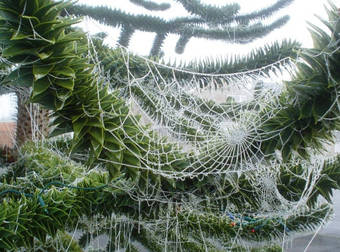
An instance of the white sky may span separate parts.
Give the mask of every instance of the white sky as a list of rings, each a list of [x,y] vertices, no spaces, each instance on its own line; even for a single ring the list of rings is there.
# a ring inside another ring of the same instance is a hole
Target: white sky
[[[273,18],[289,14],[291,19],[286,26],[273,32],[268,36],[246,45],[237,45],[220,41],[209,41],[201,39],[193,39],[188,43],[184,53],[180,55],[175,54],[174,51],[178,36],[172,35],[167,38],[162,49],[165,53],[165,58],[178,61],[185,60],[183,61],[208,57],[217,57],[229,55],[233,53],[242,54],[246,54],[253,48],[272,41],[288,38],[296,39],[302,43],[304,47],[312,47],[312,41],[307,29],[306,21],[320,25],[320,22],[313,16],[316,14],[326,19],[326,14],[323,5],[327,4],[327,0],[296,0],[290,6],[277,14]],[[171,3],[172,8],[167,11],[157,12],[151,12],[135,5],[126,0],[79,0],[79,3],[94,5],[103,5],[121,9],[128,13],[137,14],[150,14],[168,19],[178,16],[185,16],[189,14],[177,3],[172,0],[153,0],[160,3]],[[201,0],[201,2],[216,5],[223,5],[227,3],[239,3],[241,7],[241,12],[246,13],[260,9],[273,3],[276,0]],[[155,34],[149,33],[136,32],[132,38],[129,49],[132,51],[142,55],[148,55],[150,51]],[[85,30],[93,34],[98,32],[107,31],[109,35],[106,41],[113,46],[116,42],[119,36],[119,29],[111,29],[93,22],[85,21],[81,27]],[[13,104],[13,96],[4,95],[0,97],[0,121],[9,121],[14,119],[15,107]],[[340,0],[333,0],[333,3],[340,7]]]

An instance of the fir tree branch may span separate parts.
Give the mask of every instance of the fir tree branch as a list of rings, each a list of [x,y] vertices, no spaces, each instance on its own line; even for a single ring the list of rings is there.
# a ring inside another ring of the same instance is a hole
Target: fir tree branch
[[[234,17],[229,20],[231,21],[235,21],[239,23],[242,23],[247,24],[251,21],[268,18],[276,12],[277,12],[291,4],[294,0],[277,0],[277,2],[270,6],[263,9],[259,11],[256,11],[248,14],[240,15]]]
[[[214,7],[216,6],[202,4],[200,0],[175,0],[178,2],[191,14],[196,15],[207,21],[221,22],[221,18],[223,20],[228,18],[233,17],[239,12],[240,8],[239,4],[233,3],[234,4],[229,4],[219,7]]]
[[[232,42],[237,43],[248,43],[254,41],[255,39],[263,37],[270,33],[272,30],[280,28],[288,22],[289,18],[288,16],[285,16],[268,25],[263,25],[259,23],[253,25],[233,27],[222,29],[206,29],[199,27],[192,26],[187,29],[183,30],[183,34],[194,37],[201,38],[220,40]]]
[[[295,0],[277,0],[277,2],[272,5],[258,11],[253,12],[248,14],[238,15],[240,8],[239,4],[231,4],[219,7],[215,7],[210,5],[206,5],[202,4],[199,0],[187,1],[189,0],[175,0],[181,3],[184,8],[190,13],[199,16],[204,20],[211,21],[226,25],[236,21],[237,23],[244,24],[249,24],[250,21],[255,21],[255,20],[268,18],[277,12],[291,4]]]
[[[177,34],[181,36],[176,47],[176,52],[183,53],[186,44],[192,37],[201,38],[205,38],[240,43],[248,43],[257,38],[263,37],[272,31],[284,25],[288,20],[288,16],[283,17],[275,21],[269,25],[265,25],[258,23],[254,25],[242,24],[234,26],[229,26],[230,20],[219,19],[217,15],[213,15],[216,11],[222,15],[230,15],[238,11],[239,6],[234,4],[226,6],[220,9],[216,7],[209,7],[201,5],[199,1],[193,2],[183,1],[183,4],[192,11],[205,17],[192,17],[178,18],[168,21],[157,17],[142,15],[133,15],[125,13],[119,10],[114,10],[104,7],[92,7],[84,5],[71,6],[67,10],[68,13],[80,16],[88,16],[96,20],[101,23],[115,27],[123,27],[121,38],[127,38],[127,34],[131,35],[136,30],[157,33],[152,49],[151,53],[159,53],[166,34]],[[291,0],[282,0],[275,5],[263,11],[265,13],[269,12],[268,16],[272,14],[274,10],[279,9],[287,5]],[[123,39],[124,46],[128,46],[128,39]],[[205,28],[201,26],[209,23],[210,28]],[[129,33],[126,33],[126,27],[129,27]],[[262,12],[258,15],[265,17]],[[203,11],[209,11],[205,15]],[[220,26],[226,26],[223,30]],[[215,21],[211,21],[212,17]],[[154,56],[158,54],[150,54]]]
[[[168,10],[171,6],[171,5],[167,3],[163,3],[159,4],[154,2],[150,0],[131,0],[129,1],[137,5],[144,7],[146,9],[153,11],[163,11]]]

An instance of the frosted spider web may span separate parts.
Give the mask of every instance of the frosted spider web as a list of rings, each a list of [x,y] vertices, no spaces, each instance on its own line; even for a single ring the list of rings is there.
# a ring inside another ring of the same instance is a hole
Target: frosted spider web
[[[306,203],[312,195],[315,184],[321,174],[324,157],[315,155],[314,162],[296,160],[284,165],[278,153],[269,161],[261,149],[261,142],[267,140],[268,135],[273,136],[280,135],[280,131],[263,134],[258,129],[281,109],[279,98],[285,89],[282,79],[274,73],[276,68],[283,64],[290,64],[289,71],[294,71],[294,64],[287,59],[267,67],[273,69],[273,77],[276,83],[267,83],[260,71],[224,75],[204,74],[173,68],[139,56],[147,67],[145,72],[136,74],[130,67],[132,57],[126,48],[119,47],[128,74],[124,81],[125,85],[113,88],[118,90],[129,106],[131,115],[141,115],[141,120],[135,120],[135,124],[143,135],[162,148],[142,147],[127,132],[119,143],[126,148],[130,148],[124,142],[131,141],[146,154],[137,156],[143,166],[138,169],[145,169],[170,179],[180,180],[210,177],[223,192],[223,182],[227,181],[235,187],[232,191],[217,194],[220,200],[226,200],[238,191],[237,180],[244,175],[251,183],[252,193],[257,194],[259,209],[250,216],[254,218],[273,219],[272,225],[283,226],[288,219],[301,214],[307,209]],[[189,219],[184,219],[179,215],[182,211],[198,216],[205,213],[207,204],[213,212],[241,221],[249,214],[246,207],[243,213],[232,204],[216,205],[207,196],[195,194],[195,187],[191,191],[174,194],[149,183],[147,189],[126,181],[109,185],[123,191],[139,205],[146,203],[152,211],[159,204],[168,205],[167,210],[154,219],[134,219],[124,215],[112,213],[108,218],[96,214],[91,218],[85,218],[78,221],[79,227],[70,233],[75,240],[86,238],[85,246],[88,251],[101,249],[109,251],[119,251],[125,247],[121,243],[121,236],[127,237],[125,244],[131,243],[141,251],[149,251],[139,242],[132,239],[133,228],[138,226],[138,232],[145,230],[150,233],[148,237],[166,251],[186,251],[181,238],[184,227],[190,223]],[[241,235],[237,235],[228,242],[218,240],[198,228],[196,236],[188,239],[200,239],[206,250],[213,247],[222,251],[228,251],[240,246],[248,250],[258,246],[278,244],[284,248],[286,241],[299,234],[285,229],[283,233],[273,234],[273,239],[269,241],[257,242],[245,239]],[[282,196],[278,188],[278,178],[283,166],[291,166],[295,163],[303,167],[303,173],[293,174],[297,178],[302,179],[306,185],[300,199],[291,201]],[[174,150],[186,153],[182,160],[193,160],[189,166],[180,171],[168,171],[162,168],[173,163],[160,158],[156,161],[150,159],[148,154],[173,157],[173,150],[168,151],[166,146],[170,143],[178,147]],[[100,74],[107,82],[112,81],[105,72]],[[54,240],[55,245],[61,251],[67,249]],[[331,212],[328,212],[325,218],[319,221],[323,225]],[[242,233],[242,225],[235,229]],[[164,71],[173,77],[163,76]],[[100,72],[100,61],[96,69]],[[96,60],[96,55],[91,55],[92,59]],[[186,78],[177,78],[183,74]],[[109,160],[100,160],[104,162],[113,162]],[[303,228],[308,229],[308,222]],[[90,172],[101,172],[95,169]]]
[[[306,203],[313,193],[313,189],[317,180],[321,175],[322,167],[325,157],[315,154],[313,163],[297,160],[287,164],[287,168],[295,163],[303,166],[303,173],[293,175],[307,182],[299,201],[290,201],[283,197],[278,190],[278,174],[283,170],[279,152],[269,163],[261,149],[261,143],[269,137],[280,135],[281,131],[261,133],[259,130],[264,123],[274,117],[281,108],[279,97],[286,90],[281,76],[276,75],[277,69],[283,66],[290,73],[294,72],[294,64],[288,58],[263,68],[248,72],[230,74],[205,74],[167,66],[139,56],[147,67],[145,72],[136,74],[130,67],[133,57],[126,48],[118,46],[125,63],[127,75],[124,86],[119,86],[118,89],[129,105],[131,113],[141,115],[143,120],[135,122],[144,136],[151,137],[153,142],[165,148],[158,148],[159,156],[173,154],[166,151],[166,145],[170,143],[178,146],[178,150],[188,153],[183,159],[195,160],[188,167],[180,171],[164,171],[163,166],[171,163],[153,161],[148,159],[148,152],[155,154],[153,147],[145,151],[146,155],[136,157],[143,163],[143,169],[149,169],[163,177],[184,180],[188,177],[191,179],[196,177],[201,178],[208,176],[215,178],[216,184],[220,184],[219,176],[223,176],[231,183],[238,183],[233,179],[235,174],[239,177],[244,174],[252,183],[252,188],[259,196],[259,207],[255,217],[280,219],[273,225],[280,225],[289,218],[301,214],[306,208]],[[181,221],[176,212],[185,209],[199,214],[205,211],[199,207],[204,202],[209,202],[209,199],[195,195],[191,192],[184,193],[180,203],[174,201],[169,192],[154,187],[151,183],[147,190],[140,188],[131,191],[128,184],[124,189],[137,202],[147,202],[151,209],[155,201],[169,205],[169,211],[156,220],[145,222],[139,220],[138,224],[149,230],[156,238],[159,245],[166,250],[183,251],[181,243],[177,238],[181,237]],[[248,249],[260,245],[237,236],[228,243],[218,241],[199,230],[204,245],[208,250],[209,244],[226,251],[240,245]],[[295,237],[298,233],[285,230],[284,235],[269,242],[284,246],[286,239]],[[270,69],[271,82],[267,83],[262,71]],[[223,205],[225,215],[235,211],[235,207]],[[126,223],[134,224],[135,220],[128,221],[123,215],[124,233],[127,229]],[[169,232],[175,228],[175,240],[171,240]],[[219,197],[226,199],[235,192],[231,191]],[[126,133],[126,137],[121,143],[124,147],[124,140],[134,141]],[[324,224],[330,213],[319,222]],[[145,128],[143,124],[151,124],[150,128]],[[165,143],[159,136],[167,137]],[[118,228],[111,224],[108,229]],[[134,142],[141,149],[146,148]],[[246,211],[238,214],[246,216]],[[222,209],[215,209],[218,213]]]
[[[215,182],[217,188],[221,188],[221,193],[215,194],[222,200],[226,200],[239,190],[237,183],[240,176],[245,176],[251,183],[252,193],[257,194],[259,208],[252,214],[252,218],[274,219],[273,225],[284,225],[285,221],[304,212],[307,200],[311,197],[316,181],[320,177],[324,158],[316,155],[313,164],[307,161],[295,160],[303,169],[303,173],[293,175],[307,183],[299,200],[290,201],[283,197],[278,189],[278,175],[284,165],[281,161],[279,152],[269,161],[261,149],[261,142],[266,141],[269,136],[278,136],[282,131],[261,133],[259,129],[282,108],[279,102],[280,96],[285,89],[281,78],[273,73],[282,64],[290,64],[294,72],[294,64],[287,59],[266,67],[272,70],[275,83],[266,83],[260,68],[252,72],[230,74],[205,74],[174,68],[140,57],[146,67],[146,72],[136,74],[130,67],[132,57],[126,48],[119,47],[128,74],[124,80],[125,85],[112,88],[118,90],[129,106],[131,115],[141,114],[142,120],[134,122],[144,136],[161,148],[156,149],[151,146],[141,146],[126,132],[120,143],[125,148],[129,148],[125,143],[129,140],[145,153],[137,157],[143,166],[138,169],[145,169],[169,179],[181,180],[197,178],[200,180],[209,177]],[[121,243],[121,236],[127,237],[125,244],[132,242],[143,251],[143,245],[132,239],[132,233],[135,226],[152,234],[149,238],[153,240],[166,251],[185,251],[184,245],[181,241],[182,230],[190,221],[181,217],[180,212],[186,212],[198,216],[206,211],[206,204],[214,212],[241,221],[248,215],[247,208],[242,213],[232,204],[216,205],[210,198],[195,194],[195,188],[187,192],[179,192],[175,195],[150,183],[146,189],[127,181],[122,180],[118,183],[110,183],[110,187],[124,191],[129,197],[140,205],[146,203],[150,208],[150,213],[160,203],[168,206],[166,211],[152,219],[133,219],[127,216],[113,213],[109,218],[94,214],[92,218],[84,218],[78,221],[77,227],[68,233],[77,241],[83,233],[87,233],[85,246],[89,252],[91,248],[106,247],[109,252],[125,248]],[[212,246],[225,252],[240,245],[248,249],[265,244],[284,244],[285,240],[296,235],[288,230],[269,241],[260,243],[245,239],[239,234],[227,242],[217,240],[199,227],[195,239],[200,239],[207,251]],[[169,143],[178,147],[174,150],[185,153],[182,160],[192,160],[189,166],[180,171],[166,170],[162,167],[173,165],[165,159],[151,160],[149,154],[172,158],[174,149],[169,151],[167,147]],[[67,251],[70,244],[65,247],[57,236],[50,244],[58,251]],[[29,174],[21,180],[33,187],[32,180],[41,179],[38,174]],[[232,191],[224,192],[222,184],[226,181],[234,186]],[[97,62],[97,70],[107,82],[108,73],[101,73],[100,62]],[[237,233],[243,231],[241,226],[235,228]],[[90,172],[102,172],[98,167]],[[74,186],[79,183],[80,179],[73,181]],[[97,55],[90,55],[95,62]],[[104,162],[113,162],[109,160],[100,160]],[[84,178],[88,175],[84,170]],[[319,223],[325,223],[323,218]],[[123,130],[122,126],[116,130]]]
[[[136,125],[145,136],[149,137],[160,146],[171,144],[178,146],[178,149],[184,150],[189,154],[184,159],[192,158],[197,160],[181,171],[165,171],[162,166],[172,164],[167,162],[157,163],[148,159],[148,153],[154,152],[134,142],[137,147],[145,151],[146,155],[137,157],[143,164],[144,169],[151,169],[155,173],[169,178],[184,179],[190,177],[224,174],[231,172],[256,169],[253,165],[261,162],[265,156],[261,151],[261,142],[266,140],[267,135],[261,134],[258,130],[266,121],[271,119],[280,108],[280,104],[277,101],[283,87],[282,83],[278,82],[265,85],[261,72],[258,68],[253,75],[251,72],[221,75],[196,73],[169,67],[144,58],[143,59],[147,67],[145,73],[136,75],[129,69],[130,57],[129,53],[125,48],[120,48],[122,56],[125,60],[127,73],[126,84],[119,90],[124,95],[132,113],[141,114],[143,123],[150,123],[151,127],[145,128],[136,121]],[[289,64],[289,58],[267,67],[275,69],[281,64]],[[172,76],[162,77],[164,70]],[[167,138],[166,143],[158,136],[163,136]],[[273,137],[281,132],[270,132]],[[125,138],[120,142],[124,147],[128,148],[124,143]],[[185,79],[176,77],[185,74]],[[134,141],[127,134],[128,141]],[[161,154],[172,155],[171,152]],[[125,124],[122,120],[121,125]]]

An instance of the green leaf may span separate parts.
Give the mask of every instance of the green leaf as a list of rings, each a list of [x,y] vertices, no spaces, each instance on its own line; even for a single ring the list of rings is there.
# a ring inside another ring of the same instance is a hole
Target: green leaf
[[[75,115],[71,116],[72,120],[72,122],[74,122],[78,120],[79,118],[83,117],[83,114],[77,112]],[[76,109],[72,109],[72,111],[78,111]]]
[[[328,193],[321,188],[321,187],[317,185],[316,188],[321,195],[329,202],[330,202],[331,204],[332,200],[330,193]]]
[[[55,79],[55,84],[59,86],[72,91],[74,87],[74,79]]]
[[[123,155],[121,147],[119,143],[118,142],[114,143],[110,142],[105,142],[105,147],[110,150],[106,152],[106,157],[115,162],[119,164],[121,164],[122,163]]]
[[[39,34],[43,34],[50,30],[53,26],[54,25],[60,23],[60,20],[50,20],[52,21],[43,22],[41,23],[36,25],[35,28]],[[54,43],[55,41],[52,40],[48,40]]]
[[[56,92],[56,97],[61,101],[65,102],[68,98],[72,96],[72,91],[71,91],[67,89],[57,89]]]
[[[130,165],[138,167],[141,167],[141,163],[138,157],[137,157],[129,152],[124,151],[126,152],[124,152],[123,163],[131,164]]]
[[[33,67],[33,72],[35,80],[38,80],[44,77],[49,73],[51,72],[51,71],[54,67],[54,65],[48,65],[34,64]]]
[[[289,144],[285,144],[282,149],[281,152],[283,161],[286,162],[288,161],[292,153],[292,152],[291,148]]]
[[[87,126],[88,118],[84,117],[86,118],[79,118],[75,121],[72,121],[73,125],[73,128],[75,136],[74,136],[75,138],[79,136],[81,131],[82,131],[85,126],[86,124]]]
[[[98,159],[103,149],[103,145],[94,138],[91,138],[91,143],[93,151],[94,154],[97,159]]]
[[[72,132],[72,128],[70,127],[70,123],[68,122],[64,122],[60,124],[57,127],[53,128],[52,132],[49,135],[49,137],[53,137],[61,135],[67,133]]]
[[[61,44],[59,43],[65,44],[69,44],[69,42],[78,41],[84,38],[84,36],[82,33],[76,32],[72,32],[65,35],[62,33],[64,30],[72,25],[80,22],[80,20],[75,21],[75,20],[68,21],[71,21],[67,23],[65,22],[64,22],[54,25],[53,28],[45,33],[42,34],[43,37],[49,37],[47,38],[54,37],[54,38],[58,37],[58,42],[57,40],[55,44]]]
[[[1,26],[0,29],[0,41],[6,41],[10,40],[12,34],[7,30],[9,29],[3,29]],[[1,16],[0,19],[1,21]]]
[[[43,16],[51,10],[55,9],[60,3],[58,2],[54,2],[44,1],[41,7],[37,8],[34,12],[33,14],[36,16]]]
[[[110,164],[106,166],[109,172],[111,178],[113,178],[120,175],[121,166],[122,166],[123,155],[120,144],[119,143],[105,142],[105,147],[110,150],[109,151],[105,151],[105,155],[108,159],[112,161],[111,164],[109,161],[108,164]]]
[[[36,50],[22,46],[17,45],[13,45],[8,47],[3,50],[2,55],[4,57],[12,57],[20,55],[38,55],[36,51]]]
[[[120,173],[121,165],[116,165],[111,163],[107,163],[106,166],[107,171],[108,169],[110,180],[111,180],[120,176]]]
[[[57,68],[53,71],[54,75],[58,76],[63,75],[63,76],[75,78],[75,72],[72,68],[65,66],[61,67],[63,68]]]
[[[169,184],[171,187],[176,188],[176,180],[174,179],[169,178],[165,177],[165,179]]]
[[[39,103],[47,108],[51,110],[55,110],[56,109],[55,104],[55,95],[54,95],[48,91],[47,92],[37,95],[31,97],[30,101],[34,103]]]
[[[299,118],[298,119],[300,120],[306,118],[308,118],[312,116],[312,102],[311,100],[307,102],[301,106]]]
[[[20,14],[14,10],[9,8],[5,8],[1,6],[0,7],[0,15],[1,19],[10,21],[15,23],[19,23],[19,16]]]
[[[127,166],[127,172],[130,177],[135,181],[138,181],[141,175],[141,173],[139,169],[134,167],[131,167]],[[168,180],[167,178],[166,180]]]
[[[108,120],[108,122],[105,121],[105,129],[109,130],[110,131],[116,129],[120,127],[120,123],[119,121],[116,123],[112,121],[114,120]],[[119,118],[118,116],[117,118]]]
[[[16,32],[11,36],[10,40],[20,40],[25,39],[31,37],[31,35],[23,34],[25,33]]]
[[[59,97],[54,97],[54,105],[56,110],[60,110],[64,108],[65,102],[65,100],[61,100],[57,98]]]
[[[127,145],[127,148],[131,153],[132,151],[131,155],[134,155],[140,157],[141,155],[140,149],[133,143],[131,142],[125,145]]]
[[[51,1],[47,1],[46,7],[45,5],[43,9],[38,11],[42,14],[39,15],[42,15],[42,19],[40,20],[44,21],[48,20],[55,19],[59,16],[60,12],[71,4],[71,1],[58,1],[55,3],[55,7],[47,7],[50,2]],[[39,16],[36,12],[35,16]]]
[[[103,125],[103,124],[100,118],[96,117],[89,119],[88,124],[88,126],[100,128],[104,128]]]
[[[33,82],[33,86],[32,97],[36,96],[37,95],[41,94],[46,91],[49,87],[50,85],[50,81],[49,83],[48,79],[44,78],[45,79],[40,79],[36,81]]]
[[[275,139],[271,139],[273,140],[269,140],[264,143],[262,149],[263,149],[265,154],[273,154],[277,148],[277,141],[276,143]]]
[[[49,58],[53,53],[53,51],[49,51],[51,52],[46,52],[38,53],[39,58],[42,60]]]
[[[95,140],[95,141],[101,145],[105,144],[104,143],[104,130],[103,128],[93,127],[89,127],[88,132]]]

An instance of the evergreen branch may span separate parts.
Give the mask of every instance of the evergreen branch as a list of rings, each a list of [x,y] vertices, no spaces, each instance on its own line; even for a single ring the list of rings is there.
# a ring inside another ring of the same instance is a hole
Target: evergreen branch
[[[330,210],[329,206],[325,204],[316,209],[306,209],[304,213],[299,217],[293,216],[284,221],[286,223],[275,218],[257,218],[242,217],[240,222],[231,221],[230,217],[223,215],[205,213],[201,213],[194,210],[186,212],[184,211],[177,214],[178,218],[183,222],[183,229],[187,229],[184,226],[190,226],[190,228],[203,231],[207,235],[204,237],[209,237],[209,234],[219,234],[221,241],[230,242],[230,238],[240,234],[245,240],[261,241],[282,237],[283,234],[289,230],[296,230],[297,226],[301,230],[311,230],[320,225],[329,214]]]
[[[228,58],[210,59],[204,59],[197,61],[185,63],[178,68],[183,69],[190,71],[199,73],[216,74],[234,74],[238,73],[247,72],[245,74],[249,73],[249,76],[253,75],[264,74],[264,76],[267,76],[269,68],[264,68],[267,66],[275,64],[275,63],[288,58],[292,59],[296,59],[300,46],[301,46],[299,42],[290,40],[284,40],[280,42],[277,41],[271,44],[267,44],[262,47],[254,49],[246,56],[236,56]]]
[[[75,163],[68,161],[63,157],[52,152],[48,146],[27,144],[22,149],[22,156],[19,164],[25,167],[27,173],[24,179],[12,181],[17,184],[2,184],[0,191],[9,187],[22,188],[21,190],[32,193],[32,198],[14,197],[6,196],[6,200],[1,204],[4,211],[0,211],[0,226],[4,238],[0,242],[0,247],[8,249],[14,249],[22,247],[29,248],[33,246],[33,238],[37,238],[43,243],[48,235],[55,237],[59,230],[74,229],[83,215],[88,217],[101,215],[105,217],[111,217],[113,211],[117,217],[100,226],[101,232],[107,231],[112,233],[112,227],[113,223],[128,222],[133,227],[130,239],[124,238],[124,233],[114,231],[112,235],[124,245],[135,239],[152,248],[157,245],[157,240],[166,234],[161,231],[165,224],[168,217],[179,224],[180,236],[171,227],[168,231],[170,239],[181,241],[189,252],[191,248],[203,245],[201,236],[195,236],[197,229],[201,229],[206,238],[212,236],[227,244],[236,236],[255,241],[261,241],[276,237],[281,237],[282,233],[287,232],[310,230],[319,225],[329,213],[329,206],[312,206],[303,210],[297,215],[290,215],[286,221],[279,216],[275,217],[257,217],[251,214],[245,215],[217,212],[213,209],[222,209],[221,206],[237,201],[241,209],[245,210],[246,202],[242,202],[243,197],[237,193],[219,204],[214,199],[214,190],[209,191],[207,186],[202,186],[207,190],[195,192],[195,198],[204,195],[204,197],[211,196],[210,208],[206,208],[204,203],[196,205],[195,210],[191,208],[185,208],[186,204],[192,204],[190,198],[175,202],[176,194],[168,199],[172,205],[170,211],[168,202],[154,204],[153,209],[158,211],[150,211],[150,206],[148,202],[132,200],[129,195],[135,193],[133,183],[127,192],[120,187],[128,182],[122,178],[115,182],[110,182],[108,173],[94,170],[88,173],[86,168]],[[56,177],[64,178],[63,184],[68,184],[73,186],[60,189],[52,188],[40,195],[46,204],[42,207],[39,201],[35,186],[41,183],[47,188],[50,179]],[[248,195],[252,190],[251,183],[247,182],[249,186],[243,183],[245,176],[235,185],[256,202],[257,195]],[[190,194],[190,188],[194,187],[191,180],[188,186],[179,190]],[[234,190],[232,182],[224,189],[229,192]],[[96,188],[85,192],[78,188]],[[13,226],[17,226],[16,233],[10,231]],[[119,215],[125,215],[123,219],[119,219]],[[144,240],[153,236],[155,239]],[[332,166],[338,170],[339,166]],[[46,173],[52,175],[47,177]],[[337,176],[338,173],[330,176]],[[216,183],[211,183],[210,187]],[[254,207],[255,212],[258,207]],[[153,221],[155,225],[150,225]]]
[[[115,27],[119,27],[125,25],[129,25],[135,30],[139,30],[147,32],[160,32],[165,33],[170,30],[176,28],[170,25],[172,24],[163,19],[158,17],[143,15],[136,15],[128,14],[120,10],[115,9],[111,9],[107,7],[99,6],[101,7],[95,7],[84,5],[74,5],[67,8],[67,13],[78,16],[88,16],[101,23],[107,25]]]
[[[151,11],[163,11],[168,10],[171,6],[171,5],[167,3],[163,3],[159,4],[149,0],[150,1],[144,0],[131,0],[129,1],[135,4],[143,7]]]
[[[119,40],[118,41],[119,44],[125,47],[127,47],[129,44],[132,36],[134,32],[134,30],[128,25],[124,25],[123,24],[122,29]]]
[[[239,23],[243,23],[247,24],[251,21],[259,19],[263,19],[267,18],[284,8],[291,4],[294,0],[277,0],[277,2],[270,6],[259,11],[256,11],[248,14],[240,15],[234,17],[230,19],[230,22],[235,21]]]
[[[236,21],[237,23],[244,24],[249,24],[250,21],[254,21],[258,19],[263,19],[267,18],[271,16],[277,12],[291,4],[295,0],[277,0],[277,2],[272,5],[258,11],[247,14],[241,15],[237,15],[241,7],[237,4],[231,4],[219,7],[215,7],[210,5],[204,5],[198,0],[188,1],[190,0],[176,0],[181,3],[184,8],[190,13],[199,16],[203,19],[209,21],[215,22],[226,25]]]
[[[29,16],[38,15],[37,20],[49,19],[48,25],[42,26],[38,23],[25,22],[20,24],[20,30],[28,36],[20,36],[17,40],[12,40],[13,34],[4,34],[1,41],[5,48],[3,56],[15,63],[21,64],[23,59],[27,62],[25,66],[20,65],[19,70],[25,69],[26,75],[22,77],[30,76],[32,88],[31,101],[45,106],[54,111],[54,124],[56,128],[52,134],[56,135],[71,131],[75,132],[72,150],[85,152],[90,151],[89,165],[93,165],[100,160],[106,160],[106,166],[112,178],[126,172],[127,176],[138,180],[143,178],[148,182],[149,172],[157,185],[161,180],[159,175],[147,170],[158,166],[153,171],[159,170],[158,162],[145,163],[141,161],[140,156],[148,156],[147,160],[168,160],[161,165],[165,172],[181,170],[183,166],[187,166],[188,162],[185,158],[186,154],[181,152],[177,145],[165,145],[165,139],[156,140],[140,131],[139,118],[129,115],[129,110],[124,101],[118,97],[117,92],[111,92],[95,80],[99,77],[93,74],[93,66],[87,63],[87,44],[84,33],[70,29],[65,33],[65,27],[69,27],[77,21],[68,19],[60,19],[58,15],[67,3],[57,4],[52,13],[47,12],[45,5],[49,6],[50,2],[45,0],[31,3]],[[14,12],[17,7],[14,2],[8,0],[0,3],[0,10]],[[10,22],[0,22],[1,27],[9,27],[13,31],[18,31],[18,25],[17,21],[7,20]],[[175,182],[171,179],[166,178],[161,182],[173,187]],[[161,155],[156,154],[151,149],[158,150],[162,148],[169,149]],[[45,34],[44,40],[35,34]],[[25,10],[24,3],[20,3],[20,7]],[[128,137],[134,141],[122,141]],[[79,43],[75,48],[72,42]],[[171,158],[166,154],[171,151]],[[148,146],[143,149],[139,146]],[[16,13],[18,19],[21,15]],[[20,50],[24,47],[29,49]],[[36,10],[42,8],[41,12]],[[149,169],[140,169],[145,167]]]
[[[322,150],[325,142],[332,142],[332,132],[340,128],[339,116],[340,112],[337,104],[340,75],[338,70],[340,66],[340,55],[339,26],[337,25],[339,21],[338,11],[334,5],[329,12],[329,21],[327,26],[330,30],[331,36],[314,26],[313,37],[315,48],[301,50],[299,55],[303,61],[296,65],[298,69],[292,81],[287,82],[288,93],[281,97],[282,109],[278,111],[277,116],[267,121],[262,130],[264,132],[273,132],[281,131],[280,135],[270,136],[266,135],[271,139],[262,144],[262,150],[268,154],[273,153],[277,149],[281,150],[284,160],[289,159],[294,151],[305,158],[309,157],[306,147]]]
[[[164,42],[166,38],[166,34],[158,33],[155,38],[152,48],[150,52],[150,55],[156,55],[161,56],[161,50],[163,43]]]
[[[202,4],[200,0],[175,0],[178,2],[191,14],[196,15],[202,18],[203,20],[217,22],[221,22],[221,20],[236,16],[240,9],[240,5],[235,3],[231,4],[229,4],[219,7],[214,7],[216,6]]]
[[[134,77],[138,78],[146,75],[151,68],[157,67],[157,70],[161,76],[168,80],[175,78],[184,85],[186,80],[190,81],[193,75],[205,83],[209,83],[211,80],[210,74],[215,76],[215,80],[219,80],[217,75],[220,75],[221,80],[229,82],[229,78],[232,79],[234,74],[236,79],[239,73],[250,78],[261,76],[269,77],[269,73],[276,69],[288,68],[290,65],[289,59],[296,59],[300,45],[297,41],[284,40],[281,42],[275,42],[253,50],[247,56],[235,56],[227,58],[212,59],[208,58],[200,60],[191,61],[178,66],[172,66],[171,64],[162,62],[156,58],[143,58],[133,54],[129,53],[129,70]],[[113,49],[103,44],[103,39],[92,38],[98,58],[104,72],[109,74],[113,88],[117,88],[124,87],[127,80],[128,73],[125,66],[124,57],[127,52],[120,48]]]
[[[313,207],[317,204],[318,198],[321,196],[331,204],[333,191],[340,189],[340,154],[334,158],[325,161],[321,164],[322,170],[319,177],[316,181],[313,191],[307,202],[307,205]],[[280,192],[287,200],[292,201],[298,201],[301,197],[303,193],[303,188],[308,184],[312,183],[311,176],[306,179],[302,179],[302,175],[303,175],[305,171],[305,167],[301,165],[290,166],[282,170],[279,183],[278,188]]]
[[[198,17],[182,17],[167,21],[161,18],[143,15],[133,15],[125,13],[119,10],[113,10],[106,7],[93,7],[84,5],[70,6],[67,10],[68,13],[80,16],[88,16],[101,23],[115,27],[122,27],[121,40],[124,46],[128,46],[128,42],[131,35],[137,30],[148,32],[154,32],[157,34],[152,47],[151,53],[159,53],[163,42],[167,34],[176,34],[181,35],[176,47],[176,52],[183,53],[186,44],[192,37],[201,38],[205,38],[240,43],[248,43],[256,39],[264,36],[273,30],[283,26],[288,20],[287,16],[281,18],[268,25],[263,25],[259,23],[254,25],[243,24],[235,26],[229,26],[230,21],[227,22],[215,15],[209,14],[217,11],[222,15],[229,15],[227,11],[236,12],[239,6],[234,4],[220,9],[216,7],[209,7],[208,15],[201,13],[206,6],[202,6],[199,2],[182,1],[182,3],[193,11],[205,16],[204,18]],[[281,3],[269,10],[281,8],[287,4]],[[210,28],[203,28],[204,24],[208,24]],[[211,15],[209,21],[205,19]],[[215,19],[212,23],[210,19]],[[154,56],[158,54],[150,54]]]
[[[259,23],[253,25],[243,26],[242,25],[234,27],[230,27],[223,29],[205,29],[200,27],[194,26],[189,27],[181,32],[186,36],[190,36],[193,37],[211,39],[220,40],[238,43],[248,43],[253,41],[258,38],[264,37],[272,31],[281,27],[287,23],[289,19],[288,15],[281,18],[268,25],[263,25]]]

